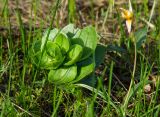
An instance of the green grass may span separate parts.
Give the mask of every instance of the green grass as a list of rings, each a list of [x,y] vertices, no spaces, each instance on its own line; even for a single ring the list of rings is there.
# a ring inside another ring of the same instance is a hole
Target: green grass
[[[31,61],[29,55],[29,49],[33,41],[41,38],[46,27],[44,19],[41,19],[38,28],[34,27],[34,23],[39,19],[39,11],[45,10],[38,5],[41,1],[32,0],[31,4],[30,13],[31,18],[28,20],[27,29],[23,22],[23,15],[19,7],[19,2],[21,1],[16,0],[16,9],[13,13],[16,19],[16,26],[18,30],[14,29],[10,15],[11,11],[9,9],[9,0],[0,0],[1,5],[0,6],[0,27],[6,28],[0,32],[0,117],[8,117],[12,116],[17,117],[26,117],[33,116],[31,117],[50,116],[55,117],[59,116],[88,117],[98,116],[103,117],[112,117],[117,116],[121,117],[125,116],[146,117],[160,117],[160,48],[159,44],[160,32],[160,16],[153,17],[156,9],[160,9],[156,2],[151,9],[147,6],[148,0],[144,0],[143,4],[139,6],[135,3],[133,4],[134,14],[135,15],[133,32],[134,32],[147,25],[140,20],[141,16],[145,18],[155,25],[155,30],[148,28],[147,39],[144,46],[137,50],[136,47],[130,39],[135,37],[129,37],[125,32],[125,28],[122,23],[122,20],[116,6],[113,6],[113,0],[109,0],[109,6],[106,10],[105,5],[99,13],[104,10],[104,14],[99,14],[98,16],[99,20],[96,19],[96,15],[92,0],[90,2],[90,12],[82,12],[82,16],[79,16],[79,10],[76,6],[76,2],[73,0],[69,0],[69,4],[65,13],[69,14],[65,21],[59,21],[60,17],[59,12],[63,6],[64,1],[58,0],[51,5],[48,9],[52,12],[46,15],[46,19],[49,23],[48,27],[50,31],[53,27],[62,27],[70,22],[77,23],[77,27],[83,25],[79,23],[81,21],[81,17],[86,19],[89,26],[91,21],[93,25],[98,26],[98,32],[100,35],[106,32],[106,30],[110,25],[113,30],[112,33],[118,36],[118,42],[113,39],[113,41],[106,44],[106,46],[110,44],[114,46],[121,45],[113,51],[107,51],[107,57],[104,62],[102,67],[99,68],[101,73],[98,77],[97,86],[93,87],[83,84],[78,84],[65,87],[60,87],[49,83],[47,77],[47,71],[41,70],[31,64]],[[111,18],[116,20],[116,24],[109,23],[109,17],[108,16],[111,11],[117,11]],[[144,92],[144,88],[147,83],[151,84],[151,90],[148,94]],[[128,52],[120,52],[119,48],[122,48]],[[118,24],[119,32],[116,29],[114,25]],[[115,77],[115,73],[118,78],[118,81]],[[157,81],[150,80],[148,79],[154,79]],[[101,38],[100,42],[104,42]],[[108,38],[103,37],[104,40]],[[128,84],[132,83],[132,85]]]

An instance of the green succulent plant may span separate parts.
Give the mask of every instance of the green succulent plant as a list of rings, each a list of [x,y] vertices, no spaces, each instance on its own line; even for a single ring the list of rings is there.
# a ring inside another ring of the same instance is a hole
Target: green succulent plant
[[[42,69],[46,69],[49,70],[48,77],[49,82],[60,85],[61,84],[76,83],[89,76],[94,72],[96,64],[95,56],[96,52],[96,46],[97,48],[98,38],[99,38],[96,31],[94,27],[90,26],[88,26],[82,29],[75,29],[73,24],[69,24],[61,30],[55,28],[55,29],[51,30],[47,40],[47,34],[49,30],[46,30],[41,40],[39,40],[35,41],[32,45],[31,51],[31,55],[32,63],[38,67]],[[100,50],[98,53],[99,54]]]

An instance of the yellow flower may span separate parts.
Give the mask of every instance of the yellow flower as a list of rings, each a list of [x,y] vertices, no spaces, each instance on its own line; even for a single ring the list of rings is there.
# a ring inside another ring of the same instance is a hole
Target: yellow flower
[[[129,1],[129,10],[123,9],[125,8],[120,8],[122,17],[126,20],[126,24],[128,32],[129,34],[131,31],[131,27],[133,19],[133,15],[132,8],[130,0]]]

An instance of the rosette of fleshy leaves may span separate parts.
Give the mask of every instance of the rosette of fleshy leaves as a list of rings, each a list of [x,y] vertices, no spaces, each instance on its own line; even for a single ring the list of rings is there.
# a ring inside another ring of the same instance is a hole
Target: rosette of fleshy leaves
[[[80,81],[93,83],[95,81],[94,72],[96,65],[96,63],[100,63],[100,59],[98,58],[103,58],[102,54],[95,58],[95,54],[104,53],[104,48],[102,49],[98,48],[97,44],[99,36],[98,36],[96,31],[94,27],[90,26],[88,26],[82,29],[78,29],[78,28],[75,29],[73,24],[69,24],[61,30],[55,28],[51,30],[47,40],[47,35],[49,30],[46,30],[41,40],[38,40],[33,43],[31,50],[31,55],[32,63],[42,69],[44,69],[49,70],[48,77],[49,82],[51,82],[57,84],[65,84],[78,82]],[[85,81],[84,78],[88,78],[89,80],[85,79]],[[98,52],[95,51],[97,50]]]

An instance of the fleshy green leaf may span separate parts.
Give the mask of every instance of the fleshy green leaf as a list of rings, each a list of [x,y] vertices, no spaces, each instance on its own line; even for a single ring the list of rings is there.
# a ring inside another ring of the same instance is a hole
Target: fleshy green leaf
[[[67,34],[68,37],[71,38],[74,36],[79,29],[75,29],[74,26],[74,24],[70,24],[66,26],[60,31],[62,32],[66,34]]]
[[[42,57],[41,62],[40,64],[41,68],[48,69],[55,69],[59,67],[62,63],[64,59],[64,57],[62,55],[61,50],[58,45],[53,42],[49,41],[48,41],[46,45],[46,49]]]
[[[81,62],[77,63],[78,69],[78,73],[77,77],[74,82],[76,82],[84,78],[89,75],[94,71],[95,65],[95,64],[92,58],[90,56],[89,58]]]
[[[57,84],[63,84],[68,83],[72,81],[76,78],[77,72],[77,66],[70,66],[72,67],[67,67],[61,68],[54,70],[50,70],[49,74],[48,75],[48,80],[51,82],[53,82]]]
[[[106,50],[106,46],[101,45],[97,45],[95,52],[95,57],[96,67],[98,67],[104,60]]]
[[[60,48],[61,46],[62,51],[64,54],[67,53],[70,47],[70,42],[66,35],[62,33],[60,33],[55,37],[54,42],[58,45],[59,45]]]
[[[33,64],[43,69],[55,69],[59,67],[62,63],[64,59],[64,57],[63,57],[60,49],[58,45],[50,41],[47,42],[45,50],[43,54],[43,57],[42,55],[41,48],[40,50],[41,45],[41,41],[35,41],[32,46],[30,54],[31,58]]]
[[[75,24],[70,24],[66,26],[61,30],[61,31],[65,33],[65,34],[70,33],[74,33],[75,30],[74,25]]]
[[[48,41],[51,40],[49,41],[53,41],[56,36],[59,32],[59,30],[55,28],[52,30],[51,29],[48,39]],[[47,37],[47,36],[49,29],[47,29],[44,34],[42,38],[41,51],[43,49],[44,45],[45,44],[47,40],[46,41]]]
[[[83,60],[87,58],[95,51],[98,39],[96,31],[94,27],[90,26],[87,27],[86,27],[83,29],[78,31],[72,39],[72,43],[74,44],[78,44],[82,46],[84,51],[83,52],[82,58],[81,59]]]
[[[74,64],[81,58],[81,57],[83,50],[82,46],[81,46],[77,44],[73,45],[67,55],[67,63],[63,64],[68,66]]]
[[[85,84],[90,86],[95,87],[96,84],[98,80],[94,73],[91,74],[83,79],[77,82],[78,83],[80,83]]]
[[[139,49],[146,40],[147,36],[147,28],[145,27],[141,29],[140,29],[136,32],[135,33],[135,37],[137,44],[137,49]]]

